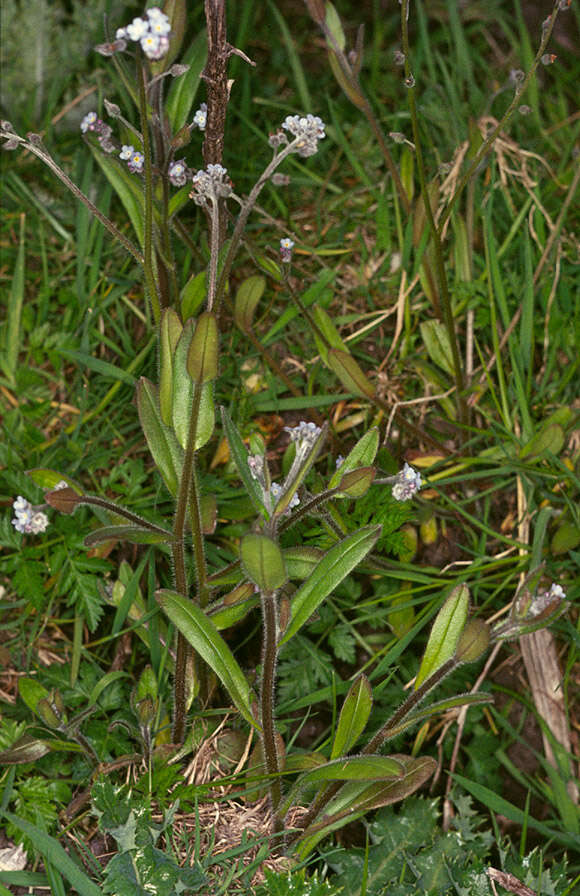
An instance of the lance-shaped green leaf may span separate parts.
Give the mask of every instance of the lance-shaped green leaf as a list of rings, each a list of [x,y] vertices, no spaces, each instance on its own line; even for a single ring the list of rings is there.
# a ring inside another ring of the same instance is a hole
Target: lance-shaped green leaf
[[[172,418],[173,429],[180,445],[185,449],[188,439],[193,401],[194,389],[201,388],[201,393],[195,442],[195,450],[199,450],[211,438],[215,425],[215,414],[212,383],[208,383],[200,387],[196,387],[187,370],[187,359],[194,332],[194,320],[187,320],[175,351]]]
[[[443,714],[455,708],[466,706],[482,705],[493,703],[493,697],[486,693],[475,692],[477,693],[465,693],[441,700],[431,704],[429,706],[420,708],[410,713],[400,722],[388,730],[385,735],[385,741],[392,739],[415,725],[420,723],[433,716]]]
[[[170,122],[174,134],[186,125],[191,116],[191,111],[196,94],[207,59],[207,35],[205,29],[202,29],[193,40],[192,44],[182,58],[182,62],[189,66],[189,70],[179,77],[172,79],[165,105],[165,110]]]
[[[162,420],[166,425],[170,425],[172,421],[173,385],[173,375],[174,357],[177,345],[183,329],[180,319],[174,309],[166,308],[162,314],[160,325],[159,352],[160,356],[160,373],[159,396],[161,416]]]
[[[316,344],[322,360],[326,365],[328,362],[328,348],[335,348],[348,353],[347,347],[342,339],[333,321],[326,311],[321,306],[315,305],[312,310],[312,315],[317,328],[313,332]]]
[[[269,593],[278,590],[287,582],[288,578],[281,549],[277,542],[268,536],[258,533],[250,533],[242,538],[240,548],[240,557],[243,567],[251,581],[256,584],[260,591]]]
[[[213,623],[200,608],[178,593],[164,589],[156,592],[156,600],[167,615],[181,633],[202,658],[213,670],[227,691],[237,709],[250,725],[260,729],[252,713],[252,696],[250,687],[240,667],[228,646]]]
[[[402,777],[405,773],[405,766],[399,761],[391,757],[378,755],[361,755],[336,759],[332,761],[319,766],[303,774],[297,783],[302,787],[318,783],[333,781],[375,781],[397,779]]]
[[[556,423],[552,423],[543,428],[530,439],[525,446],[523,446],[519,452],[519,456],[521,460],[532,460],[541,455],[547,451],[554,455],[558,455],[562,449],[565,443],[565,434],[562,426]]]
[[[361,674],[352,684],[344,701],[339,717],[330,756],[332,760],[344,755],[353,747],[365,728],[372,708],[372,690],[369,682],[365,675]]]
[[[346,390],[360,396],[370,398],[374,396],[375,392],[374,388],[354,358],[347,352],[336,349],[330,349],[328,352],[328,365],[338,378]]]
[[[181,311],[182,319],[186,322],[194,316],[205,300],[207,295],[207,271],[202,271],[191,276],[181,291]]]
[[[50,752],[50,747],[49,743],[25,733],[19,738],[8,748],[0,752],[0,766],[5,766],[35,762]]]
[[[455,654],[457,661],[461,663],[470,663],[475,662],[482,657],[489,647],[491,636],[491,630],[489,624],[482,619],[472,618],[466,624],[460,635]]]
[[[165,532],[153,531],[147,528],[129,525],[121,525],[117,526],[112,526],[102,527],[92,532],[84,538],[85,547],[89,547],[110,541],[125,541],[134,544],[158,544],[165,543],[170,544],[173,540],[173,534],[168,531]]]
[[[328,487],[330,489],[336,488],[345,474],[361,467],[367,467],[373,464],[375,459],[379,444],[379,431],[376,426],[363,435],[342,462],[339,467],[333,474],[329,482]]]
[[[266,516],[266,511],[262,499],[262,494],[257,480],[252,476],[248,463],[248,452],[238,431],[226,409],[222,407],[221,411],[223,426],[231,454],[241,479],[254,506],[262,515]]]
[[[252,326],[256,309],[266,287],[266,282],[265,278],[259,275],[254,275],[245,279],[240,285],[236,294],[234,306],[234,316],[236,324],[245,332],[250,330]]]
[[[376,475],[376,467],[368,466],[370,467],[364,467],[345,473],[339,483],[340,493],[337,497],[359,498],[366,494],[371,486]]]
[[[54,489],[58,485],[63,482],[77,494],[82,496],[83,490],[75,481],[65,474],[46,468],[36,468],[26,471],[27,474],[37,485],[46,490]]]
[[[216,315],[212,312],[204,312],[198,318],[190,344],[187,359],[187,369],[194,382],[200,386],[215,380],[218,374],[218,360],[219,338]]]
[[[430,757],[413,758],[396,754],[392,758],[402,763],[404,772],[402,776],[392,781],[367,785],[360,782],[346,783],[335,798],[328,804],[324,818],[313,822],[299,842],[296,850],[298,857],[302,860],[312,851],[318,842],[330,832],[337,829],[375,809],[392,804],[404,799],[415,791],[431,777],[437,768],[437,761]]]
[[[308,579],[298,590],[292,600],[290,622],[280,642],[280,646],[290,640],[308,620],[322,602],[337,586],[364,558],[373,548],[381,532],[381,526],[367,526],[349,535],[331,548],[317,565]]]
[[[459,639],[466,622],[469,608],[469,589],[464,585],[458,585],[451,593],[439,611],[434,621],[420,668],[415,683],[415,690],[444,663],[454,657]]]
[[[421,334],[431,360],[449,374],[453,374],[453,358],[451,346],[446,328],[440,321],[434,319],[425,321],[420,326]]]
[[[176,497],[183,461],[183,452],[173,431],[162,422],[156,387],[148,380],[142,377],[137,386],[137,406],[142,429],[144,433],[150,452],[163,479],[170,493]]]
[[[18,690],[21,698],[29,709],[34,713],[37,714],[38,703],[42,700],[50,697],[50,692],[39,682],[35,679],[25,677],[18,680]]]

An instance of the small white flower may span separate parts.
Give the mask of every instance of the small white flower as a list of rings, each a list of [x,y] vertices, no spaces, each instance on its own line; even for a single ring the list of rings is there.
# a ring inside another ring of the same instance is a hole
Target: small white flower
[[[201,130],[205,130],[207,123],[207,103],[201,103],[200,108],[196,112],[193,119],[193,125],[197,127]]]
[[[85,133],[90,130],[93,131],[98,120],[97,113],[93,111],[86,114],[81,121],[80,128],[83,133]]]
[[[149,32],[146,33],[140,40],[141,47],[143,51],[149,58],[153,58],[159,49],[160,40],[158,36]]]
[[[171,30],[171,25],[168,17],[161,13],[159,16],[155,17],[150,16],[150,20],[149,25],[151,33],[152,33],[158,36],[167,36]]]
[[[132,41],[137,42],[147,35],[149,28],[149,22],[139,17],[133,19],[132,23],[125,28],[127,35]]]
[[[550,588],[548,593],[548,597],[552,599],[559,599],[564,600],[566,597],[566,593],[560,584],[553,583]]]
[[[188,174],[188,170],[183,160],[179,160],[171,163],[168,169],[168,177],[172,185],[180,187],[186,183]]]
[[[284,238],[280,240],[280,250],[281,260],[285,263],[290,263],[292,259],[292,250],[294,246],[294,241],[289,238]]]
[[[158,60],[165,56],[169,48],[169,41],[168,37],[163,35],[162,36],[150,35],[155,38],[156,43],[150,43],[144,39],[141,41],[141,45],[147,57],[152,60]]]
[[[282,486],[275,482],[271,483],[270,493],[272,504],[275,507],[282,493]],[[296,492],[292,497],[286,509],[286,513],[294,507],[300,505],[300,500]]]
[[[164,12],[158,7],[151,7],[145,12],[150,20],[155,20],[164,19],[169,20]]]
[[[133,173],[142,171],[144,164],[144,154],[138,151],[132,153],[131,157],[128,161],[128,166],[129,170]]]
[[[120,154],[119,152],[119,157],[123,160],[129,160],[135,152],[133,145],[123,145]]]
[[[395,481],[392,487],[392,494],[396,501],[409,501],[421,487],[422,483],[421,475],[407,463],[405,463],[402,471],[397,474]]]
[[[117,40],[121,40],[126,38],[127,36],[127,32],[126,28],[118,28],[116,31],[115,35],[115,39]]]

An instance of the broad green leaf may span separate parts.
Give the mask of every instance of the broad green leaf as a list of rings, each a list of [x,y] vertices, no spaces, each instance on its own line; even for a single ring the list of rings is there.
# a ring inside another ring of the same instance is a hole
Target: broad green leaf
[[[349,352],[342,351],[338,349],[332,348],[328,351],[327,363],[329,367],[336,375],[345,389],[350,392],[363,397],[372,398],[375,393],[374,387],[370,381],[366,376],[359,365]]]
[[[18,680],[18,690],[21,698],[26,705],[33,713],[37,714],[38,703],[43,699],[49,698],[50,693],[40,682],[35,679],[25,677]]]
[[[178,593],[164,589],[156,592],[156,599],[169,618],[202,658],[213,670],[224,686],[241,715],[255,728],[259,729],[251,708],[252,698],[250,686],[228,646],[209,617],[198,607]]]
[[[415,690],[444,663],[455,655],[458,642],[466,622],[469,608],[469,589],[464,585],[458,585],[451,593],[436,616],[428,641],[424,656],[415,683]]]
[[[167,425],[171,425],[173,394],[173,373],[174,355],[183,327],[178,315],[174,309],[167,308],[162,311],[159,343],[160,365],[159,399],[162,420]]]
[[[44,741],[25,733],[19,738],[8,748],[0,753],[0,766],[12,765],[24,763],[35,762],[50,752],[50,746],[48,741]]]
[[[451,346],[446,328],[440,321],[433,319],[422,322],[420,326],[421,334],[431,360],[449,374],[453,374],[453,359]]]
[[[397,725],[390,729],[388,735],[389,740],[397,736],[409,728],[424,721],[433,716],[445,713],[452,709],[465,706],[484,705],[493,702],[493,697],[485,693],[466,693],[435,702],[426,707],[421,708],[411,713]]]
[[[551,543],[552,552],[558,556],[576,548],[580,543],[580,527],[571,522],[565,522],[558,528],[553,537]]]
[[[142,429],[152,456],[161,475],[171,495],[176,496],[183,462],[183,452],[173,431],[162,422],[160,412],[158,397],[156,387],[148,380],[143,377],[139,380],[137,387],[137,406]]]
[[[245,279],[240,285],[236,294],[234,306],[234,315],[236,323],[242,331],[249,331],[252,325],[256,309],[266,287],[266,282],[265,278],[259,275],[254,275]]]
[[[219,336],[216,317],[214,313],[208,311],[203,313],[198,317],[189,348],[186,362],[188,373],[196,384],[201,385],[211,382],[217,377],[218,371]]]
[[[316,327],[313,331],[315,341],[322,360],[326,365],[328,362],[328,352],[329,348],[335,348],[348,353],[348,348],[342,339],[332,319],[325,309],[318,305],[312,308],[312,315]]]
[[[330,756],[331,760],[344,755],[353,747],[365,728],[372,708],[372,690],[369,682],[365,675],[361,674],[353,683],[344,701],[338,721]]]
[[[564,446],[565,440],[565,434],[561,425],[553,423],[543,428],[530,439],[520,450],[519,454],[520,460],[532,460],[548,451],[552,454],[558,455]]]
[[[322,602],[337,586],[366,556],[373,548],[381,532],[381,526],[368,526],[354,532],[332,547],[319,562],[309,577],[292,598],[290,623],[279,643],[281,646],[290,640],[308,620]]]
[[[181,291],[181,305],[182,319],[186,322],[194,316],[205,300],[207,295],[207,274],[205,270],[191,276]]]
[[[257,481],[252,475],[248,466],[248,452],[236,427],[230,417],[226,409],[222,407],[221,411],[224,430],[232,457],[236,465],[239,474],[254,507],[266,517],[266,510],[263,503],[261,491]]]
[[[355,445],[332,476],[327,487],[330,489],[336,488],[339,484],[344,474],[361,467],[372,465],[375,459],[379,444],[379,431],[376,426],[367,432]]]
[[[78,495],[82,495],[82,490],[78,484],[65,474],[46,468],[36,468],[27,471],[27,474],[37,485],[46,490],[54,489],[60,482],[66,482],[68,487],[73,489]]]
[[[84,538],[84,543],[86,547],[90,547],[102,543],[110,541],[125,541],[134,544],[152,544],[171,543],[173,540],[173,534],[168,531],[164,533],[133,525],[120,525],[118,526],[112,526],[102,527],[92,532]]]
[[[79,866],[67,853],[58,841],[40,828],[21,818],[11,813],[0,810],[0,815],[4,816],[9,822],[29,837],[43,858],[57,869],[67,880],[80,896],[101,896],[101,888],[92,882]]]
[[[287,574],[281,549],[277,542],[268,536],[258,533],[250,533],[242,538],[240,548],[240,557],[242,565],[251,581],[255,583],[262,592],[272,593],[282,587],[288,580]]]
[[[125,164],[102,152],[99,147],[88,142],[92,153],[123,205],[135,232],[140,246],[144,246],[144,195],[140,179],[131,174]]]
[[[207,38],[205,28],[197,34],[188,50],[184,55],[182,62],[190,66],[188,71],[183,75],[174,79],[168,92],[165,110],[171,124],[173,133],[177,133],[190,120],[192,108],[201,78],[201,74],[205,66],[207,57]]]
[[[392,757],[376,755],[361,755],[336,759],[305,773],[299,780],[300,786],[308,786],[315,783],[331,781],[371,781],[389,780],[394,778],[399,779],[405,774],[405,768],[402,763]]]
[[[320,821],[315,821],[305,833],[304,837],[297,844],[296,851],[299,858],[303,860],[323,837],[327,836],[329,832],[339,829],[346,824],[363,816],[371,810],[392,804],[406,798],[428,780],[437,768],[437,761],[430,757],[413,758],[396,754],[392,758],[402,763],[404,771],[402,776],[393,781],[368,785],[361,782],[347,782],[337,795],[327,806],[325,817]]]
[[[323,553],[318,547],[302,546],[283,548],[283,554],[285,563],[289,578],[303,580],[307,578],[310,574],[323,555]]]

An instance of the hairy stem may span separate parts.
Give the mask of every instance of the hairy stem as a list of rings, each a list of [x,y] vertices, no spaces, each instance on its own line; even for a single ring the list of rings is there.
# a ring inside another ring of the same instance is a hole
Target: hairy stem
[[[263,751],[269,778],[269,786],[271,803],[274,814],[274,828],[276,833],[281,830],[281,820],[278,813],[278,809],[281,799],[281,787],[279,775],[279,766],[275,735],[274,716],[275,686],[275,676],[277,653],[277,610],[275,593],[262,593],[261,597],[263,624],[263,654],[261,692],[261,707],[262,741]]]
[[[147,105],[147,75],[145,62],[141,58],[138,62],[139,108],[143,141],[145,188],[144,194],[145,204],[144,239],[144,271],[147,291],[153,312],[155,323],[159,322],[161,311],[161,306],[153,266],[153,199],[152,152],[149,129],[149,121]]]

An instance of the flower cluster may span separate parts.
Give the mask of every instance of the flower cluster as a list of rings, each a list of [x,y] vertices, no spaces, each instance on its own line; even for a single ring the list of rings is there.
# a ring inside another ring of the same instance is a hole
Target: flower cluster
[[[137,17],[126,27],[117,29],[115,37],[119,43],[129,40],[135,43],[139,43],[146,56],[152,60],[158,60],[165,56],[169,48],[169,40],[171,29],[170,21],[167,15],[157,7],[152,7],[146,11],[146,18]]]
[[[403,502],[411,499],[422,486],[422,482],[421,475],[407,463],[405,463],[402,471],[400,471],[394,479],[394,483],[392,487],[392,494],[395,500]]]
[[[531,603],[528,609],[528,615],[535,617],[539,616],[550,607],[557,602],[563,601],[566,597],[566,593],[560,584],[552,583],[548,591],[538,593]]]
[[[318,141],[325,137],[325,124],[319,117],[309,114],[302,117],[297,115],[287,116],[282,124],[282,128],[292,134],[296,141],[296,152],[303,157],[309,157],[316,153],[318,146]]]
[[[136,151],[132,145],[123,145],[119,157],[126,162],[130,172],[133,173],[139,173],[143,170],[144,162],[144,156],[142,152]]]
[[[282,262],[286,263],[290,263],[292,259],[292,250],[294,246],[294,241],[289,238],[284,238],[280,240],[280,253]]]
[[[99,143],[105,152],[110,153],[115,151],[115,145],[111,139],[112,131],[111,127],[103,122],[98,116],[96,112],[92,111],[84,116],[80,124],[81,133],[93,132],[97,134]]]
[[[16,530],[24,534],[38,534],[45,531],[49,523],[48,516],[40,509],[43,505],[37,506],[31,505],[23,496],[18,496],[13,503],[13,508],[15,516],[12,520],[12,524]]]
[[[192,179],[193,185],[193,189],[190,196],[197,205],[208,207],[219,198],[225,198],[231,195],[232,191],[232,183],[230,179],[227,175],[227,169],[218,164],[209,164],[205,170],[198,170]]]

